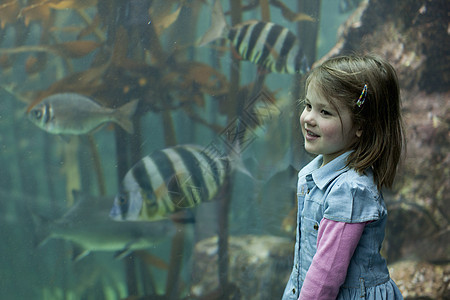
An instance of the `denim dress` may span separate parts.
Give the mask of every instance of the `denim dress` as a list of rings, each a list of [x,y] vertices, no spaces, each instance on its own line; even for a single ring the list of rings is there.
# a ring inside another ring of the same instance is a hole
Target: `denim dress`
[[[374,182],[371,168],[362,175],[345,166],[347,157],[352,152],[346,152],[322,167],[322,155],[318,156],[300,171],[297,189],[298,204],[297,227],[293,269],[281,300],[297,300],[304,280],[313,258],[317,250],[317,239],[320,222],[323,218],[339,222],[356,223],[372,221],[366,225],[359,242],[350,261],[345,281],[340,289],[337,299],[385,299],[394,300],[403,298],[398,288],[390,277],[385,259],[381,256],[380,251],[384,237],[387,213],[383,198]]]

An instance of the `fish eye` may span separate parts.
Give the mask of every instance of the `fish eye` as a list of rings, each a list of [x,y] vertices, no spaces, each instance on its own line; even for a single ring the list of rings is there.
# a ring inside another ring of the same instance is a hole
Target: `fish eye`
[[[123,218],[125,218],[126,215],[128,211],[128,198],[126,194],[125,193],[121,193],[117,196],[116,201],[117,199],[117,204],[119,208]]]
[[[121,195],[118,200],[119,200],[119,204],[122,205],[126,204],[127,200],[125,197],[126,196]]]
[[[33,110],[32,109],[32,114],[35,118],[39,120],[40,119],[42,118],[42,111],[37,109]]]

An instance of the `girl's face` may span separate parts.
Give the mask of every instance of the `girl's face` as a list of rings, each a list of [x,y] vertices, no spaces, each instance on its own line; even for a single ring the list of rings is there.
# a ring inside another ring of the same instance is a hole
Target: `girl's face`
[[[361,130],[357,129],[351,118],[351,112],[345,107],[339,108],[339,111],[325,98],[321,95],[316,87],[314,78],[310,83],[307,89],[307,93],[305,103],[305,108],[300,117],[300,123],[305,141],[305,148],[310,154],[323,154],[323,166],[343,153],[349,150],[354,141],[361,136]]]

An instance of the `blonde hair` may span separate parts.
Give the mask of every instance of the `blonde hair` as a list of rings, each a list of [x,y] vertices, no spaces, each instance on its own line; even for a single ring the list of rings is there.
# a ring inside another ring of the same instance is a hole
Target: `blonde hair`
[[[384,186],[391,187],[394,180],[404,144],[403,125],[400,108],[400,94],[398,80],[395,70],[388,62],[378,57],[366,55],[368,56],[343,56],[332,58],[312,70],[306,81],[307,88],[311,80],[315,80],[316,86],[324,97],[336,108],[344,106],[348,108],[351,113],[354,124],[362,130],[362,134],[352,146],[353,152],[348,156],[347,165],[361,173],[371,167],[374,173],[374,180],[380,190]],[[357,101],[362,94],[365,84],[367,88],[364,102],[358,106]]]

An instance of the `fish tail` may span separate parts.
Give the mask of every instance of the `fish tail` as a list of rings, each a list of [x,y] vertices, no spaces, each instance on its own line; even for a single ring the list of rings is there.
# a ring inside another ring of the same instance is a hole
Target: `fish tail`
[[[215,40],[226,36],[228,32],[228,26],[226,22],[224,13],[223,12],[222,6],[219,0],[217,0],[214,5],[212,12],[211,19],[211,26],[201,39],[198,46],[203,46]]]
[[[119,125],[126,131],[131,134],[134,132],[133,124],[132,122],[132,118],[136,110],[138,102],[138,98],[128,103],[117,109],[114,115],[114,121]]]
[[[227,140],[223,146],[225,151],[212,151],[212,153],[217,152],[217,156],[221,157],[226,167],[226,172],[228,175],[236,172],[241,173],[253,179],[253,175],[251,173],[247,168],[244,163],[242,158],[242,154],[244,150],[242,146],[245,138],[245,128],[246,124],[240,116],[234,121],[236,122],[234,130],[236,132],[230,132],[230,139]]]
[[[230,164],[230,167],[231,171],[237,171],[237,172],[242,174],[253,180],[255,180],[255,179],[249,170],[244,163],[243,159],[242,158],[242,151],[241,141],[238,140],[233,143],[233,150],[231,150],[228,156],[228,160]]]

